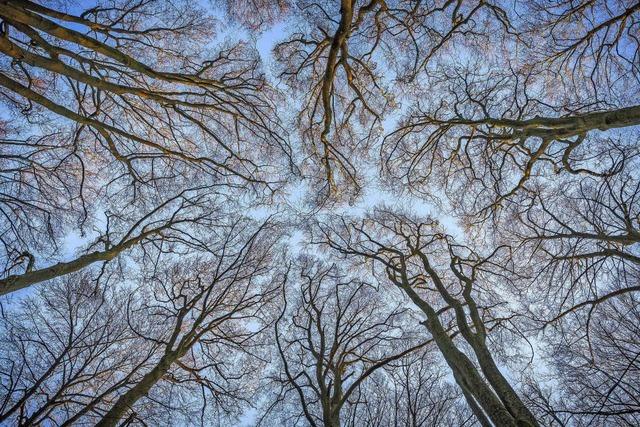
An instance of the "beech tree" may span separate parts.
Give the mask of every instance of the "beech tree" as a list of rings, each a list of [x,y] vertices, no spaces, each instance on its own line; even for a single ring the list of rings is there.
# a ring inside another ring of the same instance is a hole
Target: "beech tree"
[[[150,246],[159,246],[178,243],[183,246],[197,248],[204,243],[194,238],[193,233],[198,227],[205,227],[219,220],[221,212],[211,209],[211,204],[215,202],[215,193],[206,188],[186,189],[173,197],[165,193],[165,198],[160,205],[150,208],[140,217],[135,216],[138,210],[131,212],[107,213],[105,230],[90,244],[83,254],[74,259],[47,266],[36,266],[34,257],[28,253],[29,261],[24,273],[10,275],[0,281],[0,296],[29,286],[80,270],[100,261],[106,263],[128,250],[132,248],[144,251]],[[7,271],[18,266],[10,266]]]
[[[510,212],[513,226],[501,241],[519,242],[519,248],[514,254],[514,259],[519,260],[520,270],[534,280],[521,282],[524,295],[530,295],[532,300],[547,306],[543,317],[548,321],[554,321],[578,310],[593,310],[596,305],[609,299],[640,290],[635,282],[639,261],[637,247],[638,240],[637,201],[638,181],[624,172],[617,176],[602,180],[583,178],[564,188],[551,187],[520,206],[515,205]],[[528,266],[520,259],[524,255],[536,261]]]
[[[638,305],[637,296],[625,295],[624,297],[603,303],[588,316],[577,316],[570,322],[548,333],[550,341],[555,344],[550,354],[555,378],[560,383],[563,396],[572,396],[573,399],[554,400],[554,412],[564,416],[568,425],[611,424],[634,424],[638,422],[640,411],[638,396],[638,382],[640,365],[638,361]]]
[[[128,330],[125,320],[121,314],[124,308],[122,292],[112,289],[104,293],[95,293],[95,286],[88,276],[76,273],[54,281],[46,288],[41,288],[36,295],[20,301],[18,308],[9,312],[6,304],[2,305],[1,350],[2,367],[0,372],[1,398],[0,420],[13,425],[64,424],[68,425],[90,416],[121,390],[135,382],[134,373],[151,361],[152,355],[137,337]]]
[[[362,220],[339,218],[333,224],[319,224],[313,242],[325,245],[339,253],[369,261],[389,281],[403,291],[413,304],[419,308],[427,318],[423,323],[449,366],[469,405],[482,425],[538,425],[536,418],[498,367],[487,340],[493,323],[499,324],[500,318],[491,316],[491,312],[502,300],[492,301],[490,295],[500,285],[494,282],[503,279],[508,271],[497,270],[495,258],[501,247],[486,256],[481,256],[467,247],[457,244],[439,228],[437,222],[431,219],[420,220],[391,211],[380,210]],[[471,349],[475,360],[469,357],[462,346],[451,336],[450,329],[454,330]]]
[[[186,2],[118,2],[71,13],[28,1],[14,1],[1,4],[2,33],[0,52],[0,82],[3,106],[15,118],[11,124],[4,122],[1,130],[3,183],[1,239],[8,266],[5,275],[16,274],[10,269],[18,264],[27,273],[37,265],[37,257],[51,258],[60,254],[61,239],[70,226],[86,234],[109,208],[121,208],[125,199],[140,209],[139,218],[153,214],[154,209],[138,202],[152,197],[158,206],[190,187],[219,187],[248,188],[257,195],[272,191],[281,184],[283,172],[292,167],[287,137],[274,112],[275,96],[262,76],[258,56],[246,43],[221,43],[209,49],[203,46],[215,37],[213,17]],[[129,246],[139,243],[141,238],[127,241]],[[123,248],[114,247],[107,250],[118,252]],[[137,227],[135,218],[129,226]]]
[[[367,404],[362,407],[366,415],[359,415],[360,424],[370,426],[423,426],[472,425],[475,419],[473,415],[463,403],[461,393],[445,379],[445,371],[433,355],[435,349],[427,347],[424,351],[414,352],[387,365],[383,374],[376,377],[376,381],[370,382],[365,394]]]
[[[436,87],[431,89],[447,95],[428,105],[421,103],[405,118],[400,127],[386,136],[383,146],[384,166],[391,176],[398,178],[419,193],[428,193],[432,184],[437,183],[459,211],[473,221],[483,220],[493,216],[514,201],[519,193],[535,192],[536,186],[569,175],[609,177],[634,164],[639,151],[633,135],[602,132],[640,125],[640,106],[635,105],[618,108],[601,108],[590,106],[549,105],[553,100],[538,95],[539,87],[548,77],[543,73],[493,70],[474,62],[468,65],[447,67],[435,72]],[[573,112],[557,114],[562,108]],[[460,191],[465,187],[474,197]],[[582,108],[596,111],[580,112]]]
[[[37,297],[27,299],[15,316],[5,318],[3,333],[3,419],[22,425],[51,422],[55,424],[91,423],[98,425],[117,425],[121,423],[152,423],[169,424],[172,419],[187,422],[232,418],[238,414],[252,392],[250,379],[259,360],[253,357],[253,338],[263,329],[269,302],[275,295],[270,277],[275,245],[274,236],[267,236],[272,225],[268,223],[257,226],[245,219],[218,226],[218,241],[208,246],[209,256],[203,253],[161,266],[172,254],[160,257],[142,273],[141,283],[132,288],[108,286],[103,293],[87,275],[69,274],[49,287],[41,288]]]
[[[389,178],[426,197],[434,197],[434,184],[450,199],[451,208],[471,222],[492,218],[521,193],[535,191],[536,185],[556,182],[570,175],[607,177],[633,167],[630,161],[637,156],[637,136],[631,128],[640,124],[640,108],[637,103],[638,85],[638,45],[634,27],[640,12],[635,2],[550,2],[533,0],[514,3],[509,15],[512,31],[506,31],[482,44],[465,44],[464,54],[441,59],[440,65],[421,73],[421,80],[409,97],[410,103],[405,114],[394,130],[385,136],[382,146],[382,167]]]
[[[298,261],[288,269],[283,280],[283,309],[274,327],[278,363],[271,381],[279,389],[277,395],[268,397],[268,410],[260,422],[268,425],[275,419],[287,425],[296,425],[303,417],[311,425],[337,426],[351,425],[362,417],[360,406],[367,404],[367,397],[362,388],[372,374],[394,361],[423,348],[428,343],[419,341],[408,327],[405,318],[411,313],[398,302],[380,300],[380,296],[371,284],[349,277],[335,265],[329,265],[307,258]]]
[[[90,8],[77,15],[61,12],[33,2],[20,0],[5,2],[0,8],[3,21],[3,36],[0,42],[5,64],[0,83],[5,89],[5,98],[18,108],[31,108],[34,103],[71,122],[75,126],[74,136],[79,142],[87,138],[93,139],[93,150],[107,152],[112,159],[120,162],[134,182],[163,177],[165,164],[172,170],[181,163],[194,164],[199,171],[219,177],[237,177],[244,181],[268,183],[264,176],[257,175],[265,166],[248,156],[254,154],[242,142],[249,137],[254,148],[259,143],[265,155],[272,149],[286,149],[286,143],[274,118],[271,100],[259,94],[269,89],[260,74],[258,61],[248,47],[240,43],[209,52],[200,45],[215,37],[204,10],[179,2],[168,5],[141,1]],[[51,91],[61,86],[64,99]]]
[[[473,39],[480,30],[479,20],[491,15],[500,26],[510,27],[507,15],[500,6],[492,2],[465,3],[461,1],[427,2],[373,0],[368,2],[344,0],[338,3],[315,1],[294,2],[287,10],[299,27],[291,36],[276,45],[275,55],[282,68],[279,77],[295,91],[302,94],[301,108],[296,120],[305,150],[313,161],[308,167],[310,176],[318,189],[320,200],[328,196],[349,198],[359,194],[366,179],[362,162],[381,134],[385,117],[397,109],[398,95],[387,82],[395,78],[397,82],[412,81],[437,53],[450,47],[453,41],[468,35]]]
[[[75,1],[1,0],[0,11],[0,423],[23,425],[178,425],[445,426],[632,425],[639,424],[638,331],[640,260],[640,7],[635,0],[255,0],[190,2],[186,0],[113,0]]]
[[[217,244],[209,249],[211,258],[186,260],[167,269],[155,265],[152,269],[151,284],[129,298],[127,321],[133,333],[148,342],[154,349],[155,358],[149,368],[139,373],[137,383],[115,398],[96,424],[103,426],[116,426],[123,420],[134,420],[140,416],[150,416],[154,420],[154,412],[160,412],[159,422],[182,415],[187,422],[198,412],[201,420],[216,415],[237,415],[239,404],[247,403],[251,388],[245,389],[245,378],[255,372],[255,367],[244,358],[251,350],[251,338],[262,329],[263,313],[275,294],[269,278],[276,241],[266,234],[274,232],[272,224],[266,223],[256,227],[246,220],[240,219],[220,227]],[[182,393],[188,394],[179,403],[174,398]],[[152,392],[160,386],[166,387],[159,394]]]

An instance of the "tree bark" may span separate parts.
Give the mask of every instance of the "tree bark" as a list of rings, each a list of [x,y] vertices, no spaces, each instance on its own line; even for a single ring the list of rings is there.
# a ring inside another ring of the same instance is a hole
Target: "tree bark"
[[[460,118],[448,120],[434,120],[435,124],[466,125],[470,126],[487,125],[502,128],[512,128],[514,137],[521,137],[534,136],[546,139],[552,139],[565,138],[586,133],[593,130],[606,130],[640,125],[640,105],[610,110],[593,112],[564,117],[536,117],[524,120],[488,118],[469,120]]]
[[[104,251],[96,251],[79,257],[69,262],[61,262],[51,266],[17,275],[12,275],[0,280],[0,296],[25,288],[31,285],[75,272],[80,270],[96,262],[105,261],[110,261],[124,251],[130,248],[140,242],[147,237],[160,231],[167,227],[162,227],[144,232],[137,236],[121,242]]]
[[[96,425],[96,427],[113,427],[117,425],[119,421],[124,415],[139,399],[148,394],[150,390],[169,370],[174,362],[180,358],[184,352],[180,351],[172,351],[165,354],[154,368],[149,372],[143,376],[142,380],[120,397],[113,406]]]
[[[105,251],[98,251],[87,254],[68,262],[61,262],[51,266],[17,275],[11,275],[0,281],[0,295],[4,295],[27,287],[31,285],[75,272],[80,270],[96,262],[110,260],[132,245],[126,245],[126,247],[117,246],[112,249]]]
[[[426,326],[447,363],[452,370],[456,381],[462,389],[467,391],[474,398],[494,424],[502,427],[517,426],[516,420],[511,414],[497,395],[480,375],[470,359],[456,347],[451,338],[447,333],[440,322],[436,312],[424,301],[417,294],[407,283],[399,286],[423,312],[427,317]]]
[[[519,426],[539,426],[534,416],[522,401],[515,391],[500,371],[497,366],[484,342],[471,343],[480,366],[483,373],[500,399],[516,420]]]

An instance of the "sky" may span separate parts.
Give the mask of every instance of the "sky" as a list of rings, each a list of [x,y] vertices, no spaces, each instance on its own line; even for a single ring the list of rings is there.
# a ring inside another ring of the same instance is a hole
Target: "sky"
[[[375,180],[378,170],[370,170],[363,174],[372,177],[372,183],[365,187],[363,194],[353,206],[340,206],[332,209],[332,213],[342,213],[350,215],[362,215],[376,206],[384,205],[401,207],[411,211],[420,216],[434,216],[441,222],[449,233],[460,239],[464,239],[464,234],[461,228],[454,218],[435,206],[417,197],[412,196],[404,192],[395,193],[383,188],[381,184]],[[278,22],[273,26],[261,33],[257,39],[253,40],[264,64],[267,75],[274,79],[272,50],[276,43],[286,37],[290,29],[286,22]],[[309,191],[314,191],[299,182],[290,185],[284,206],[276,206],[273,210],[291,209],[298,214],[307,214],[311,212],[303,204],[303,196]],[[89,234],[82,237],[78,230],[70,230],[65,239],[62,254],[62,260],[68,260],[75,257],[80,249],[96,236]],[[227,22],[225,30],[221,32],[220,37],[241,35],[245,33],[218,12],[216,16],[223,22]],[[304,246],[304,235],[299,232],[293,232],[291,238],[291,247],[300,251]],[[256,410],[251,410],[242,417],[238,426],[250,425],[255,420]],[[271,213],[268,209],[261,208],[249,213],[256,218],[263,217]],[[94,3],[88,0],[83,0],[77,3],[77,12]],[[388,121],[384,123],[386,134],[394,125],[394,121]],[[23,296],[28,292],[32,292],[34,288],[29,288],[15,294],[19,298]]]
[[[434,205],[420,198],[404,192],[393,192],[385,188],[377,181],[378,170],[370,170],[363,173],[370,181],[354,205],[332,206],[331,213],[342,213],[350,215],[362,215],[376,206],[401,207],[420,216],[435,216],[449,233],[460,239],[464,239],[464,233],[455,219]],[[263,63],[264,69],[272,84],[279,86],[273,71],[275,67],[272,51],[277,42],[284,40],[292,30],[291,22],[279,21],[262,31],[258,36],[252,39],[247,31],[241,28],[215,7],[215,3],[207,0],[199,0],[213,15],[221,25],[217,38],[212,45],[226,39],[244,38],[248,43],[254,43]],[[286,189],[286,196],[283,204],[270,209],[258,208],[248,214],[256,219],[262,219],[273,213],[291,210],[296,214],[304,217],[313,212],[313,208],[303,206],[304,195],[313,190],[303,182],[298,181],[290,184]],[[92,241],[95,236],[92,232],[82,236],[79,230],[68,230],[61,253],[63,261],[72,259],[83,246]],[[74,4],[70,12],[79,13],[96,3],[91,0],[83,0]],[[385,134],[394,128],[396,120],[390,119],[383,123]],[[293,232],[292,246],[300,247],[302,234]]]

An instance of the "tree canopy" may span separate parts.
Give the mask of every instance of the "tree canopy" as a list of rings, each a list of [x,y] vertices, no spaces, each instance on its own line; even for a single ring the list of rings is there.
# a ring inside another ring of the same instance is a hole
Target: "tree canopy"
[[[0,5],[0,424],[13,425],[405,426],[619,426],[640,424],[640,3],[632,0],[97,0],[1,0]]]

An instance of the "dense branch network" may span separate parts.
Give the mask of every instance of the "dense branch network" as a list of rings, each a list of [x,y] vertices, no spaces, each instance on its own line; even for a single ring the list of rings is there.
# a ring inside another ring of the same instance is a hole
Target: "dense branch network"
[[[640,105],[640,7],[637,1],[575,0],[307,0],[190,2],[185,0],[98,0],[89,2],[0,0],[0,423],[10,425],[118,425],[451,426],[599,426],[640,424]]]

